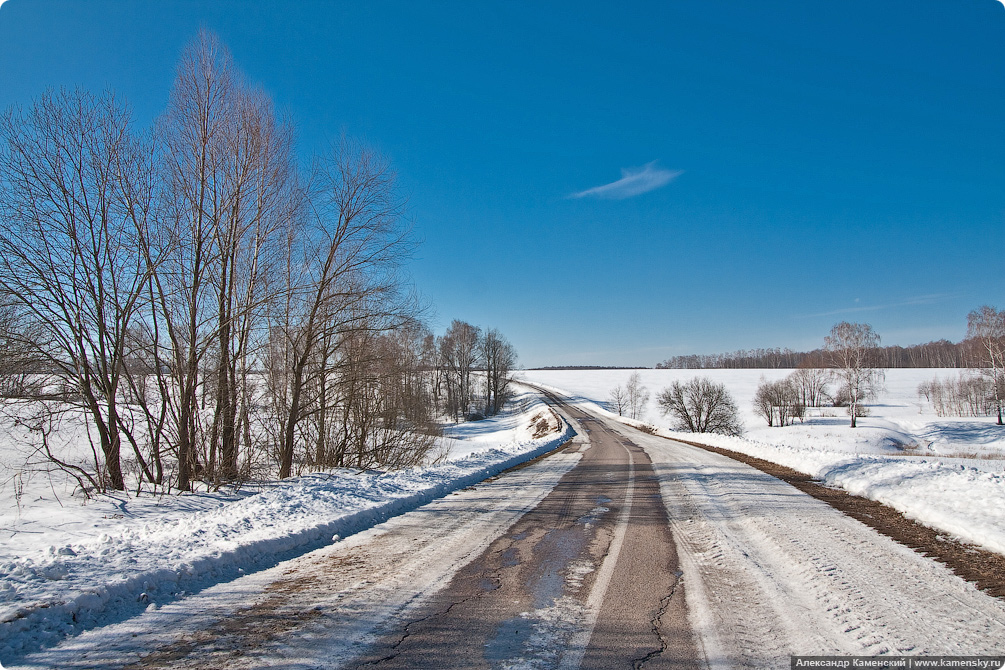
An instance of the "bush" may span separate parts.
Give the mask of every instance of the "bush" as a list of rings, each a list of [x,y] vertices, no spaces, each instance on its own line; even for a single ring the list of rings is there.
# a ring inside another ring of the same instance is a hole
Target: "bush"
[[[995,399],[995,390],[993,381],[984,376],[960,374],[957,380],[949,379],[944,381],[937,379],[919,384],[918,389],[919,397],[923,395],[932,405],[937,415],[941,417],[950,416],[961,416],[979,417],[993,415],[997,410]]]
[[[789,378],[772,382],[767,381],[762,378],[754,396],[754,410],[766,419],[769,427],[775,425],[782,427],[792,424],[796,418],[801,420],[805,413],[805,407],[801,400],[799,389]]]
[[[737,405],[723,384],[714,382],[706,377],[699,377],[682,384],[676,381],[669,387],[662,390],[656,398],[663,414],[672,417],[674,421],[674,429],[687,432],[714,433],[729,435],[742,435],[742,425],[738,417]]]

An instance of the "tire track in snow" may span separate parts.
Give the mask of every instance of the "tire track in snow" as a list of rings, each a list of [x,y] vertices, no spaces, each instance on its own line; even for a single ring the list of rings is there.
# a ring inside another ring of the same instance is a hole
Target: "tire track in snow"
[[[695,630],[702,638],[710,666],[787,667],[789,654],[972,654],[996,652],[1005,644],[1005,605],[965,582],[942,565],[912,551],[783,482],[723,456],[659,438],[636,436],[652,457],[661,480],[685,574]]]

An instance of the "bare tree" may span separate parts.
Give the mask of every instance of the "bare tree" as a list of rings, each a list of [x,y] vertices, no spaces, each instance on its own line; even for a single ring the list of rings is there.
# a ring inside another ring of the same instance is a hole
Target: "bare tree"
[[[987,416],[997,412],[1000,405],[997,400],[992,376],[960,372],[958,378],[943,381],[938,378],[919,384],[918,389],[919,399],[922,395],[932,406],[938,416]]]
[[[499,331],[493,328],[486,331],[481,339],[481,359],[485,369],[485,415],[495,415],[500,411],[509,397],[510,374],[516,363],[516,352],[513,347]]]
[[[456,422],[469,414],[474,399],[473,394],[472,374],[479,364],[479,346],[481,332],[479,328],[460,320],[454,320],[443,336],[439,340],[439,348],[446,386],[448,411],[454,416]]]
[[[990,379],[991,392],[997,412],[997,423],[1002,426],[1002,406],[1005,399],[1005,310],[999,311],[987,304],[968,313],[967,339],[971,345],[976,360],[980,366],[980,373]]]
[[[402,419],[422,432],[440,432],[434,425],[436,409],[430,372],[435,365],[435,359],[428,348],[433,336],[426,325],[416,320],[406,323],[401,327],[382,336],[380,340],[382,356],[385,360],[385,369],[390,370],[391,392],[398,398]]]
[[[361,332],[354,337],[360,347],[350,358],[361,371],[355,376],[357,387],[354,392],[345,396],[344,400],[351,409],[343,424],[351,439],[346,441],[352,448],[352,465],[363,468],[375,465],[394,468],[419,464],[440,432],[433,420],[432,407],[426,400],[426,389],[417,382],[414,343],[410,326],[384,334]]]
[[[833,377],[831,370],[814,367],[801,367],[789,375],[788,379],[793,385],[799,397],[799,402],[805,407],[819,407],[828,399],[827,388]]]
[[[757,388],[753,399],[753,404],[755,412],[764,418],[767,422],[769,427],[774,426],[775,416],[773,400],[771,390],[769,387],[770,382],[766,382],[762,376],[760,383]]]
[[[0,121],[0,287],[38,327],[39,339],[30,343],[37,354],[75,392],[66,399],[79,403],[97,432],[105,469],[99,483],[116,490],[125,488],[120,461],[123,420],[119,394],[125,367],[127,334],[143,303],[143,290],[155,260],[140,253],[150,213],[149,191],[138,184],[150,175],[150,153],[132,134],[128,111],[110,94],[95,96],[84,91],[62,91],[43,95],[28,112],[10,110]]]
[[[642,415],[648,402],[650,395],[648,390],[641,382],[641,378],[640,373],[636,372],[631,374],[626,384],[625,393],[629,415],[631,419],[639,419]]]
[[[608,402],[610,407],[611,407],[617,412],[619,416],[623,416],[628,409],[628,398],[625,390],[620,385],[613,388],[610,393]]]
[[[0,398],[23,398],[41,393],[45,385],[43,376],[44,366],[44,359],[38,355],[35,344],[44,340],[44,333],[30,317],[19,299],[15,296],[4,297],[0,288]]]
[[[166,215],[160,242],[169,245],[167,260],[153,282],[157,311],[156,338],[158,366],[170,370],[167,388],[179,457],[179,487],[186,491],[195,472],[203,467],[218,481],[233,479],[238,473],[238,442],[242,427],[247,438],[249,400],[247,378],[253,354],[265,339],[254,336],[264,332],[265,307],[274,294],[266,282],[281,254],[283,234],[288,231],[301,202],[293,156],[293,134],[290,126],[277,120],[269,96],[245,83],[224,45],[212,34],[202,30],[180,59],[167,110],[157,124],[164,148],[163,174]],[[212,420],[204,426],[199,401],[213,403]]]
[[[273,354],[285,366],[281,373],[283,381],[279,458],[281,478],[291,476],[298,426],[318,412],[319,406],[329,409],[327,390],[341,367],[358,364],[347,347],[360,344],[356,335],[386,331],[412,319],[412,307],[397,299],[403,282],[395,270],[412,248],[402,222],[402,204],[394,190],[394,176],[387,161],[365,147],[343,138],[317,166],[312,196],[310,224],[302,234],[292,230],[287,238],[284,299],[272,316]],[[312,398],[310,393],[323,393]]]
[[[755,411],[766,419],[769,426],[777,425],[783,427],[792,423],[795,418],[802,418],[804,410],[799,391],[790,379],[767,381],[762,377],[757,389],[753,400]]]
[[[419,367],[423,374],[424,382],[430,390],[433,408],[438,411],[442,405],[444,391],[443,386],[443,371],[440,360],[436,337],[427,329],[423,335],[420,347]]]
[[[840,322],[833,327],[830,334],[825,339],[825,349],[830,363],[843,383],[842,391],[847,394],[848,412],[851,418],[851,428],[856,427],[856,420],[863,410],[862,402],[876,394],[884,376],[882,370],[874,366],[872,352],[880,345],[880,336],[867,324]]]
[[[192,479],[203,469],[197,456],[203,431],[200,419],[198,394],[220,316],[218,302],[213,299],[213,280],[221,257],[219,232],[226,210],[230,157],[227,141],[236,110],[235,76],[228,52],[212,34],[202,30],[194,41],[187,46],[178,64],[166,113],[158,120],[158,133],[164,147],[163,174],[165,210],[164,230],[158,241],[169,246],[165,262],[153,279],[154,294],[163,329],[158,328],[156,366],[170,370],[168,380],[171,415],[178,458],[178,488],[189,491]]]
[[[238,90],[236,123],[229,128],[233,134],[227,142],[232,175],[227,176],[229,187],[222,216],[214,218],[214,234],[219,255],[212,283],[217,303],[216,338],[216,405],[211,433],[209,467],[213,468],[216,449],[219,443],[219,466],[215,473],[218,479],[228,480],[237,477],[239,431],[246,419],[238,409],[247,405],[247,377],[251,359],[258,345],[254,336],[260,329],[267,301],[274,296],[267,291],[267,280],[277,259],[277,237],[297,214],[300,194],[293,164],[292,132],[289,126],[277,122],[270,99],[259,91]]]
[[[741,435],[742,427],[738,417],[738,408],[724,385],[703,377],[696,377],[684,383],[675,380],[671,386],[662,390],[657,396],[657,401],[663,413],[674,419],[674,429],[683,431],[703,433],[717,433],[729,435]]]

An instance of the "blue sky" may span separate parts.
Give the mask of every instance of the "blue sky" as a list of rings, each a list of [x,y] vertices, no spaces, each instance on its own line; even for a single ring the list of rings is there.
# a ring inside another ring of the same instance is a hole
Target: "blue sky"
[[[202,25],[219,34],[251,81],[261,84],[296,122],[305,155],[342,133],[361,137],[391,158],[421,245],[409,267],[418,288],[435,308],[430,323],[439,332],[454,318],[498,328],[515,344],[526,366],[576,364],[653,365],[671,355],[778,346],[815,348],[837,320],[869,322],[889,345],[962,338],[967,311],[986,303],[1005,308],[1002,247],[1005,228],[1005,6],[996,0],[771,1],[669,0],[651,3],[425,2],[169,2],[8,0],[0,8],[0,108],[29,102],[49,86],[109,87],[132,103],[138,122],[149,124],[165,105],[178,53]]]

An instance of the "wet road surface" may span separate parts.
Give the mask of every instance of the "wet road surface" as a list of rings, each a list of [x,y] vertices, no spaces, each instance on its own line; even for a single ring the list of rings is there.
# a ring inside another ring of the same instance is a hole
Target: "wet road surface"
[[[612,431],[595,418],[565,406],[564,413],[588,440],[570,445],[582,451],[582,460],[561,479],[549,495],[466,567],[409,620],[388,633],[352,667],[407,668],[497,668],[501,667],[666,668],[698,667],[696,652],[687,623],[680,573],[663,500],[647,454],[631,440]]]

